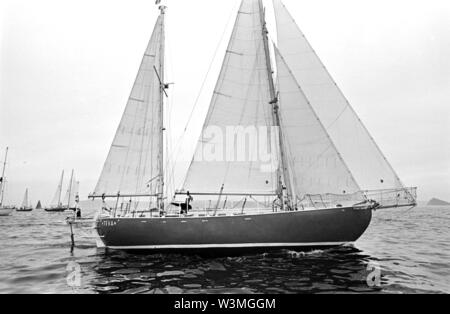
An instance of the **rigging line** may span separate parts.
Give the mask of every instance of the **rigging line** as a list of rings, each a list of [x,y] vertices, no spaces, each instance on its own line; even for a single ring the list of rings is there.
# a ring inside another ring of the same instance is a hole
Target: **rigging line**
[[[155,124],[157,124],[158,115],[155,111],[157,110],[157,106],[155,106],[155,99],[159,100],[159,94],[155,93],[155,86],[154,81],[149,87],[143,90],[145,94],[143,99],[148,98],[151,103],[151,111],[149,114],[149,104],[146,105],[143,124],[143,132],[141,141],[140,152],[140,157],[137,172],[138,176],[136,184],[136,194],[142,191],[140,189],[144,190],[145,192],[147,184],[144,184],[145,175],[147,171],[147,166],[150,166],[151,175],[153,175],[153,157],[152,159],[153,152],[154,136],[152,136],[155,128]],[[156,51],[162,44],[161,42],[162,34],[162,30],[158,38],[157,43],[154,47]],[[145,138],[148,131],[150,133],[146,142],[144,143]],[[145,159],[142,163],[142,155],[145,151]],[[150,163],[148,162],[149,158],[150,154]],[[143,167],[143,171],[141,171],[141,167]],[[153,75],[149,78],[153,78],[154,73]],[[155,50],[155,57],[157,53]],[[149,126],[146,125],[149,123]],[[153,183],[150,185],[153,186]],[[157,97],[156,99],[155,94]]]
[[[342,111],[339,114],[334,121],[329,124],[326,128],[327,130],[331,129],[334,125],[342,116],[349,108],[348,104],[346,104]]]
[[[167,182],[165,182],[166,195],[169,195],[170,189],[174,188],[173,178],[173,174],[170,170],[170,166],[173,161],[171,154],[173,150],[172,140],[173,134],[171,133],[172,127],[172,116],[174,108],[175,89],[175,85],[173,85],[172,91],[169,95],[167,106],[167,110],[165,110],[165,120],[167,124],[167,127],[165,135],[165,145],[166,149],[164,165],[164,174],[166,178]],[[174,71],[172,42],[171,39],[172,38],[170,28],[165,27],[165,44],[168,49],[165,49],[166,53],[165,64],[166,64],[165,68],[166,72],[168,71],[173,80],[176,81]],[[166,23],[166,25],[170,25],[172,23]],[[166,17],[166,21],[169,17]]]
[[[144,148],[148,147],[148,143],[149,139],[152,143],[153,136],[149,136],[146,144],[145,141],[148,128],[147,124],[150,123],[152,128],[154,123],[154,117],[153,112],[151,116],[151,121],[149,121],[149,104],[145,108],[144,118],[142,127],[142,131],[139,156],[138,166],[137,171],[138,175],[136,185],[136,194],[139,193],[139,188],[142,188],[145,172],[146,174],[149,152],[149,150]],[[154,100],[153,96],[154,94],[154,84],[150,88],[143,91],[148,93],[146,97],[152,102],[152,110],[155,107],[153,102]],[[144,158],[144,162],[141,160]]]
[[[231,11],[227,22],[220,39],[215,49],[213,57],[210,63],[206,74],[203,81],[199,92],[194,103],[194,105],[184,129],[184,132],[186,132],[192,119],[194,112],[197,107],[202,93],[209,75],[217,55],[226,33],[231,21],[231,19],[235,10],[235,8]]]
[[[174,101],[174,97],[171,96],[169,100],[170,101],[170,105],[168,123],[168,130],[169,130],[166,134],[166,141],[167,155],[166,153],[167,158],[165,168],[167,179],[168,180],[166,188],[167,189],[166,194],[167,195],[171,194],[170,193],[170,189],[175,190],[175,168],[174,164],[172,168],[172,165],[174,160],[172,154],[171,154],[173,150],[172,140],[172,133],[169,132],[172,128],[172,122],[170,118],[172,116]],[[172,95],[176,93],[174,92],[173,91]]]
[[[291,176],[290,177],[285,179],[286,180],[292,180],[293,186],[294,184],[293,188],[295,189],[294,193],[297,194],[297,189],[299,186],[296,174],[295,173],[295,158],[292,151],[292,145],[289,140],[285,133],[283,131],[282,136],[284,140],[283,144],[284,143],[287,143],[284,145],[287,152],[287,161],[288,165],[286,166],[290,167],[290,172]],[[279,101],[280,109],[279,107],[280,117],[280,130],[284,124],[283,121],[283,113],[282,115],[283,105],[281,95],[279,97]],[[279,81],[278,84],[278,90],[280,90],[279,85]]]
[[[211,70],[217,55],[220,47],[223,41],[233,16],[233,14],[236,10],[236,7],[239,5],[239,2],[236,2],[238,5],[235,5],[231,11],[227,22],[220,39],[216,47],[213,57],[210,62],[209,67],[202,83],[200,90],[194,103],[194,105],[186,124],[182,135],[177,143],[178,144],[174,147],[178,147],[173,151],[176,151],[174,164],[173,169],[175,168],[175,164],[177,163],[179,158],[179,154],[182,148],[181,144],[186,134],[195,111],[198,105],[200,98],[202,94]]]

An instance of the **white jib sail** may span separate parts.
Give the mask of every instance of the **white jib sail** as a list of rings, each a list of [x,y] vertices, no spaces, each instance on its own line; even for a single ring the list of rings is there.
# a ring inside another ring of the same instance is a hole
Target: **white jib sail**
[[[275,193],[277,186],[278,155],[277,150],[277,133],[273,126],[273,119],[269,80],[263,36],[263,15],[261,3],[257,0],[243,0],[239,10],[223,63],[219,78],[214,92],[208,113],[193,161],[188,172],[183,190],[198,193],[219,193],[223,185],[223,193],[255,193],[270,194]]]
[[[160,104],[161,100],[159,79],[155,68],[160,71],[161,54],[164,37],[164,17],[162,13],[158,19],[141,64],[120,124],[118,128],[100,177],[95,190],[95,195],[116,195],[119,191],[121,195],[153,194],[158,192],[159,175],[160,171],[159,154],[162,143],[160,137],[164,122],[160,118]]]
[[[283,138],[291,175],[292,185],[297,198],[302,198],[307,194],[351,194],[361,191],[359,187],[317,116],[279,51],[275,49],[277,68],[279,99],[279,108]]]
[[[402,189],[403,185],[393,169],[353,109],[326,69],[284,5],[281,0],[273,0],[277,22],[278,36],[278,47],[287,64],[292,71],[295,78],[323,124],[330,136],[361,188],[365,190],[394,189]]]
[[[26,208],[29,207],[28,193],[28,189],[26,189],[24,196],[24,198],[22,204],[22,208]]]

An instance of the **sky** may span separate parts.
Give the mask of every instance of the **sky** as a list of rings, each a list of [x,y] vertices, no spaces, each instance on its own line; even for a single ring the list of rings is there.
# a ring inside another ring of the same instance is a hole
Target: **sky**
[[[0,155],[3,159],[5,146],[11,147],[7,175],[9,180],[8,201],[19,204],[26,188],[30,188],[30,197],[34,203],[39,199],[45,204],[51,201],[62,169],[68,174],[73,168],[81,185],[81,195],[85,197],[94,189],[125,105],[143,54],[159,12],[151,0],[0,0]],[[362,1],[358,0],[284,0],[285,4],[340,87],[406,186],[419,186],[419,200],[427,200],[433,197],[450,200],[450,3],[446,0],[413,1],[397,0]],[[167,79],[175,84],[171,86],[168,107],[173,153],[178,161],[177,174],[178,181],[182,180],[184,168],[191,159],[218,74],[237,9],[240,0],[167,0]],[[272,38],[276,41],[272,18],[269,14],[268,20]]]

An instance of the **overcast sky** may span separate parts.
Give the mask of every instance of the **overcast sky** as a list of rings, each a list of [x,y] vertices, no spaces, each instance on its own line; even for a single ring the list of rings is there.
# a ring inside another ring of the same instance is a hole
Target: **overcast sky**
[[[81,194],[86,197],[94,188],[125,105],[139,65],[158,13],[153,0],[0,0],[0,146],[2,159],[6,145],[11,148],[8,176],[10,181],[9,200],[19,203],[27,186],[32,199],[48,203],[53,196],[61,170],[74,168],[81,183]],[[419,199],[424,200],[434,197],[450,200],[450,2],[446,0],[384,0],[372,1],[350,0],[285,0],[286,5],[375,139],[406,185],[419,187]],[[189,161],[215,84],[239,0],[168,0],[168,80],[176,83],[171,90],[170,106],[173,143],[177,144],[214,55],[215,49],[219,48],[187,133],[183,139],[183,153],[179,159],[181,163]]]

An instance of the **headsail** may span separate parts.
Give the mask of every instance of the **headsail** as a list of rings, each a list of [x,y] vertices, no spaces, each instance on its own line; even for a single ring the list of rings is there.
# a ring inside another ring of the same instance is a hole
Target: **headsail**
[[[265,29],[261,0],[243,0],[240,7],[223,63],[219,78],[215,88],[208,113],[193,161],[188,172],[184,186],[184,190],[199,193],[219,193],[223,185],[223,193],[234,193],[238,192],[275,194],[277,187],[277,165],[273,157],[278,155],[273,149],[277,149],[275,132],[273,128],[273,115],[271,102],[270,83],[267,71],[267,63],[263,37]]]
[[[402,189],[403,185],[395,172],[341,91],[337,86],[317,55],[293,19],[281,0],[273,0],[277,22],[278,36],[278,47],[285,59],[293,74],[327,131],[361,187],[368,190],[388,189]]]
[[[95,190],[95,195],[109,194],[110,195],[117,195],[120,191],[120,195],[155,194],[160,191],[162,159],[161,149],[163,142],[161,135],[163,128],[163,122],[161,118],[160,106],[162,99],[161,86],[157,72],[161,70],[164,57],[164,13],[161,7],[162,13],[158,18],[152,35],[146,50],[120,124],[118,128],[100,177]]]
[[[411,206],[416,205],[416,188],[405,188],[398,176],[335,82],[283,4],[281,0],[273,0],[274,4],[278,33],[278,47],[292,73],[330,137],[358,184],[365,192],[367,198],[377,200],[382,207]]]
[[[301,199],[307,194],[353,194],[361,190],[333,143],[324,127],[318,118],[315,112],[279,51],[275,47],[275,56],[276,54],[280,114],[282,133],[284,137],[285,148],[288,157],[292,183],[296,196]]]

